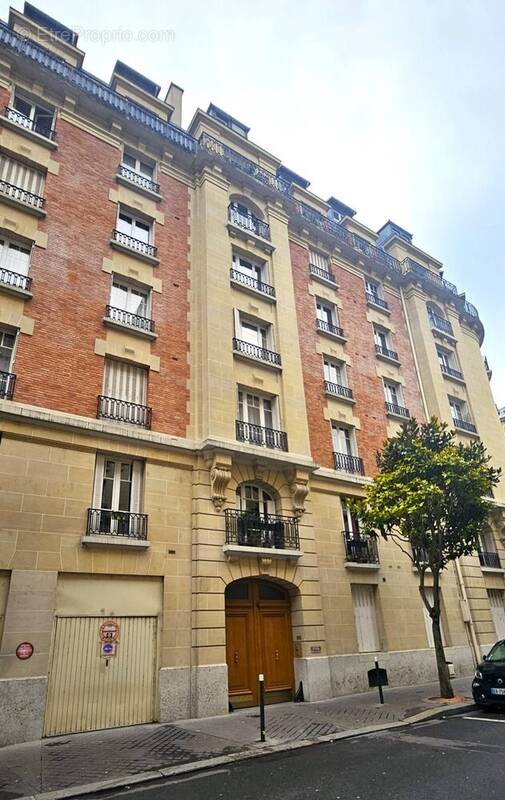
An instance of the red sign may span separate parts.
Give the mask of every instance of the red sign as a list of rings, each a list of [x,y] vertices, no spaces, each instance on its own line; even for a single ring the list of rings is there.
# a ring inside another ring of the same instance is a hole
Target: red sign
[[[31,657],[34,651],[34,648],[32,644],[28,642],[23,642],[18,645],[15,652],[18,659],[25,660]]]
[[[119,623],[114,620],[107,620],[101,624],[99,630],[99,635],[101,643],[113,642],[117,642],[119,638]]]

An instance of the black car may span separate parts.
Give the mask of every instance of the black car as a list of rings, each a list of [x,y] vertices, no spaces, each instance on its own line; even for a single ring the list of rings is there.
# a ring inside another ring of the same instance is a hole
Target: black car
[[[472,684],[472,690],[474,701],[480,708],[484,708],[502,704],[505,706],[505,640],[500,640],[494,644],[487,656],[484,656],[484,661],[479,664],[476,670]]]

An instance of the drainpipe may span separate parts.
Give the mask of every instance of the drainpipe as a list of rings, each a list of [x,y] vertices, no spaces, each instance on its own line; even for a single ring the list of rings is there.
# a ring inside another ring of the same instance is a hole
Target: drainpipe
[[[424,412],[427,420],[429,420],[430,416],[427,402],[422,381],[418,360],[414,344],[412,332],[404,296],[403,290],[400,286],[400,296],[406,325],[412,354],[417,375],[419,389],[420,391]]]
[[[459,560],[458,558],[454,563],[461,597],[461,607],[462,615],[465,626],[470,642],[475,664],[476,667],[482,660],[482,656],[476,633],[473,619],[469,603],[468,598]]]

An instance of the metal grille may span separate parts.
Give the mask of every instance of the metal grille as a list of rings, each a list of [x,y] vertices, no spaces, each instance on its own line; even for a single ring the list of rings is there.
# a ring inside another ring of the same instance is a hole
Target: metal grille
[[[386,357],[392,360],[399,361],[398,353],[380,345],[376,343],[375,347],[377,355]]]
[[[323,319],[317,318],[316,323],[318,329],[324,332],[329,333],[340,338],[344,338],[344,332],[342,328],[338,326],[332,324]]]
[[[431,325],[435,329],[452,336],[454,335],[452,325],[449,321],[433,312],[429,311],[429,317]]]
[[[275,297],[275,291],[274,287],[260,281],[253,277],[232,268],[230,271],[230,277],[232,281],[243,284],[264,294]]]
[[[331,272],[311,263],[309,266],[309,271],[312,276],[318,277],[324,280],[335,284],[336,282],[334,275]]]
[[[137,239],[116,229],[114,229],[112,234],[113,240],[139,253],[155,258],[157,254],[157,249],[155,246]]]
[[[149,332],[154,332],[155,324],[153,320],[146,318],[118,308],[107,305],[106,308],[106,316],[110,319],[125,325]]]
[[[363,460],[359,457],[343,453],[333,452],[334,458],[335,469],[357,474],[364,475],[364,469]]]
[[[454,427],[469,432],[473,433],[477,433],[477,429],[475,425],[471,422],[466,420],[455,417],[453,420]]]
[[[442,373],[450,377],[455,378],[459,380],[463,380],[463,375],[460,371],[449,366],[445,364],[441,364],[441,369]]]
[[[0,268],[0,283],[27,291],[30,289],[32,281],[30,277],[5,269]]]
[[[300,545],[299,538],[298,522],[296,518],[271,514],[261,515],[235,509],[227,509],[225,513],[226,543],[252,547],[262,547],[278,549],[288,549],[299,550]]]
[[[236,436],[237,440],[260,446],[287,451],[288,447],[287,440],[287,434],[284,432],[245,422],[240,420],[236,420]]]
[[[147,540],[147,533],[148,515],[139,513],[105,509],[93,509],[88,509],[87,529],[86,531],[87,535],[109,535],[143,540]]]
[[[248,230],[254,233],[258,236],[269,241],[271,240],[270,230],[270,226],[266,223],[250,213],[244,213],[230,205],[228,211],[228,218],[230,223],[234,224],[243,229]]]
[[[53,141],[56,141],[56,131],[51,129],[49,122],[45,123],[38,121],[31,120],[31,119],[12,107],[7,107],[5,110],[5,115],[8,119],[25,128]]]
[[[349,387],[338,384],[325,380],[325,390],[328,394],[335,395],[343,397],[347,399],[353,399],[353,391]]]
[[[289,196],[292,194],[291,185],[287,182],[261,167],[256,163],[240,154],[204,132],[199,139],[199,144],[201,148],[219,157],[240,171],[248,175],[268,187],[283,194]]]
[[[118,174],[130,182],[140,187],[156,194],[160,194],[160,185],[149,178],[135,171],[123,164],[119,164],[118,170]]]
[[[379,307],[385,310],[389,309],[388,303],[376,294],[367,291],[366,296],[367,302]]]
[[[378,554],[377,541],[373,538],[362,535],[358,537],[353,536],[352,532],[343,530],[343,534],[347,561],[356,563],[379,564],[379,558]]]
[[[141,426],[150,429],[152,418],[152,411],[151,407],[110,397],[99,394],[97,406],[97,418],[110,419]]]
[[[19,201],[29,206],[39,209],[43,208],[45,200],[40,196],[9,183],[3,180],[0,180],[0,191],[3,195]]]
[[[402,417],[408,419],[410,418],[410,413],[408,409],[393,403],[385,401],[386,413]]]
[[[264,361],[277,366],[281,366],[281,355],[275,352],[239,339],[233,338],[233,348],[235,352],[257,359]]]
[[[0,371],[0,399],[5,399],[12,400],[14,392],[16,377],[16,375],[5,371]]]

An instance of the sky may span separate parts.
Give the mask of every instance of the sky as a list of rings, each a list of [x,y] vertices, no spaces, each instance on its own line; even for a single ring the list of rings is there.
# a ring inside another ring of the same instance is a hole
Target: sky
[[[35,0],[35,5],[79,33],[79,45],[86,53],[84,68],[108,82],[117,57],[161,85],[163,98],[171,80],[184,88],[183,126],[187,126],[197,107],[205,109],[211,101],[251,127],[249,138],[283,160],[284,164],[311,181],[311,191],[325,199],[333,195],[357,210],[357,218],[375,231],[389,218],[414,234],[414,243],[444,263],[445,276],[477,307],[487,333],[482,348],[494,373],[491,384],[497,405],[505,407],[504,305],[505,283],[503,235],[505,214],[505,87],[505,2],[501,0],[316,0],[305,4],[297,0],[248,0],[165,3],[133,0],[76,3],[60,0]],[[8,3],[0,0],[2,20],[8,18]],[[22,0],[14,0],[13,5],[22,11]]]

